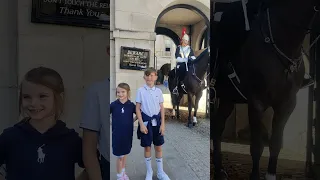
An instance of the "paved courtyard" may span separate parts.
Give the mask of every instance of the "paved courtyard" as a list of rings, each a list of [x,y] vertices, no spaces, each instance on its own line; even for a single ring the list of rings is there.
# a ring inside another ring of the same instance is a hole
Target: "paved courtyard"
[[[210,124],[209,120],[199,120],[198,126],[192,129],[187,128],[184,124],[174,121],[168,121],[166,124],[165,143],[163,147],[164,169],[168,175],[173,180],[206,180],[210,179],[210,146],[209,142]],[[130,155],[128,156],[126,170],[128,175],[131,180],[143,180],[145,177],[146,170],[143,153],[143,150],[136,136],[137,123],[136,123],[133,143],[133,147]],[[111,180],[116,180],[116,172],[115,157],[111,155]],[[153,157],[152,164],[154,172],[154,176],[153,179],[157,179],[156,174],[157,167],[156,165],[153,150]]]

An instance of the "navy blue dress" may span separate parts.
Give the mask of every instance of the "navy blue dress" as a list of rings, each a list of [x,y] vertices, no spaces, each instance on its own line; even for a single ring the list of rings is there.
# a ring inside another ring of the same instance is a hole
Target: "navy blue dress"
[[[120,156],[125,155],[130,153],[132,146],[133,132],[134,126],[133,115],[135,112],[135,104],[133,103],[129,100],[123,104],[118,99],[110,104],[110,114],[112,114],[112,144],[113,154],[116,156]]]
[[[53,127],[46,132],[42,134],[32,127],[26,119],[9,128],[5,129],[3,133],[0,136],[0,166],[5,163],[7,171],[6,173],[7,177],[7,180],[23,180],[21,179],[30,180],[75,180],[75,163],[79,164],[80,167],[84,167],[82,159],[82,141],[79,135],[72,129],[67,128],[65,123],[59,120],[54,127]]]

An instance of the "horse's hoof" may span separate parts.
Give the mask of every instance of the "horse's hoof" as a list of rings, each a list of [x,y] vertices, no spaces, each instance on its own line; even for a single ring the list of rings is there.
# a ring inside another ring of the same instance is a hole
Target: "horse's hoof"
[[[194,126],[198,123],[193,122],[193,126]]]

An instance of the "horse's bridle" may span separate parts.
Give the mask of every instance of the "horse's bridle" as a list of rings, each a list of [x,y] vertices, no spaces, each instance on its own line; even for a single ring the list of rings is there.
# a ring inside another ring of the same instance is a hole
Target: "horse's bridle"
[[[260,24],[260,28],[262,33],[264,37],[264,41],[267,43],[271,44],[272,46],[279,55],[284,58],[290,62],[289,68],[286,67],[286,70],[290,70],[288,71],[292,72],[296,71],[297,72],[302,62],[303,58],[303,54],[301,53],[300,52],[301,55],[297,58],[291,58],[289,57],[283,52],[279,49],[274,41],[273,36],[271,22],[269,10],[267,7],[266,12],[268,26],[269,36],[264,33],[263,26],[261,22]],[[317,15],[319,12],[319,8],[320,4],[318,4],[313,7],[314,11],[313,19],[312,20],[310,26],[312,26]],[[320,37],[320,34],[311,44],[307,51],[309,51],[312,46],[317,42]],[[310,28],[303,28],[309,31],[312,30],[312,27]],[[305,51],[302,46],[301,48],[302,52],[306,52]]]

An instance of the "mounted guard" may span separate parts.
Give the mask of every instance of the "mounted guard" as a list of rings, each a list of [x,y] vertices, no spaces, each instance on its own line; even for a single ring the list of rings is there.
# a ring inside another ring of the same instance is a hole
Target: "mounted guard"
[[[196,58],[192,49],[189,45],[189,37],[186,33],[186,28],[183,28],[181,41],[181,45],[178,46],[175,53],[175,57],[177,62],[176,67],[176,86],[173,91],[173,94],[178,94],[178,86],[180,85],[185,92],[187,92],[184,85],[183,81],[188,70],[188,63],[196,59]]]

